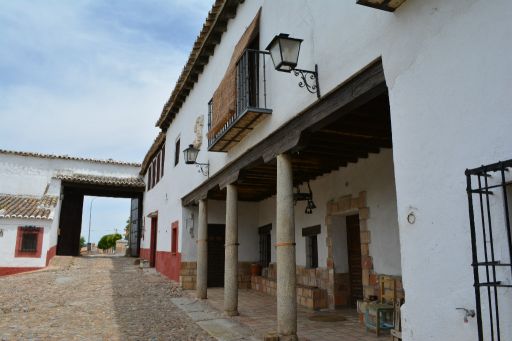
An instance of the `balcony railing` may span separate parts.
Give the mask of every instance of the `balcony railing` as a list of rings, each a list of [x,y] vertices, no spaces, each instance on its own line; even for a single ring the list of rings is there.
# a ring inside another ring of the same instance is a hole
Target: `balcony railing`
[[[268,115],[272,113],[272,110],[267,108],[266,89],[266,65],[265,56],[269,52],[247,49],[239,60],[236,66],[236,109],[234,113],[221,128],[221,129],[208,139],[208,147],[209,151],[225,152],[241,140],[258,124]],[[209,101],[208,124],[208,130],[211,131],[213,102]]]

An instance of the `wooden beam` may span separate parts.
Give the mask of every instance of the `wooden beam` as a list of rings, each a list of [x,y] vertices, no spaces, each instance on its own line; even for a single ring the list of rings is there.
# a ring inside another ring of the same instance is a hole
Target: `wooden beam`
[[[323,127],[349,113],[351,109],[358,106],[387,92],[383,69],[380,59],[347,81],[340,85],[306,108],[291,120],[280,127],[260,142],[248,150],[238,158],[225,166],[218,172],[182,198],[182,203],[185,207],[197,200],[198,196],[208,192],[220,183],[233,172],[241,170],[261,159],[268,161],[278,154],[291,151],[295,148],[294,143],[298,144],[302,133],[316,126]]]

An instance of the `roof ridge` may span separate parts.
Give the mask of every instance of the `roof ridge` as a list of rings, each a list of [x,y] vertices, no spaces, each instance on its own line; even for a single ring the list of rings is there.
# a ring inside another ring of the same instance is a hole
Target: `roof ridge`
[[[53,154],[45,153],[31,152],[19,151],[0,149],[0,154],[7,154],[21,156],[35,157],[39,158],[56,159],[68,160],[77,161],[83,161],[108,164],[123,165],[133,166],[140,167],[141,165],[140,163],[112,160],[114,159],[102,159],[82,157],[70,156],[66,154],[64,155]]]

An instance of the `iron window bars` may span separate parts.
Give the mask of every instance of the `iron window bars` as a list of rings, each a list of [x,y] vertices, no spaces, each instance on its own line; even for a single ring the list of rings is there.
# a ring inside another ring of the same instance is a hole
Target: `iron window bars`
[[[478,341],[498,341],[505,340],[501,326],[511,326],[512,320],[509,313],[502,313],[500,317],[500,308],[509,309],[512,292],[512,237],[511,237],[509,197],[512,183],[509,170],[512,166],[512,160],[510,160],[466,170],[468,200],[472,251],[472,261],[477,318],[478,336]],[[508,299],[503,305],[504,298]],[[500,297],[502,301],[500,306]]]
[[[22,234],[21,247],[20,251],[23,252],[37,252],[38,237],[39,229],[39,228],[31,226],[27,226],[21,228]]]
[[[210,148],[220,138],[249,110],[254,110],[267,109],[266,78],[266,67],[265,56],[269,52],[252,49],[246,49],[236,64],[236,108],[235,112],[224,125],[220,131],[207,141]],[[212,122],[213,98],[208,103],[208,132],[211,128]]]

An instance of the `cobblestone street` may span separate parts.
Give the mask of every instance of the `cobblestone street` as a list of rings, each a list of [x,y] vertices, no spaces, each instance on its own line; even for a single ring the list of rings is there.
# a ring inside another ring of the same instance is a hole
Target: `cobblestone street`
[[[116,257],[56,257],[48,270],[5,277],[0,277],[0,340],[214,340],[171,302],[172,298],[181,296],[180,290],[172,286],[168,279],[150,270],[140,270],[134,264],[134,258]]]

